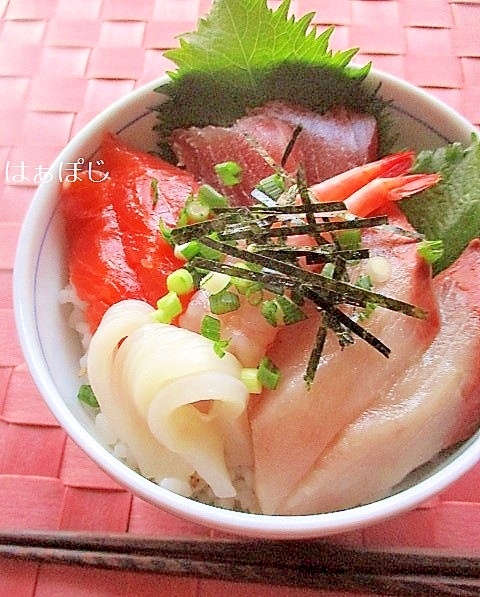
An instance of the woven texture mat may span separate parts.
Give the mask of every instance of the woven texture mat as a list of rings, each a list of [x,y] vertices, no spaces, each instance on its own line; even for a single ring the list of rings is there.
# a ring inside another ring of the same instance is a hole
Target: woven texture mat
[[[35,190],[34,171],[49,165],[71,137],[99,111],[131,90],[155,78],[173,65],[163,57],[163,50],[176,44],[175,36],[195,27],[198,17],[208,12],[209,0],[0,0],[0,244],[0,528],[61,529],[211,538],[212,532],[167,515],[122,489],[91,462],[64,434],[45,406],[28,373],[16,336],[13,316],[11,282],[16,241],[22,221]],[[315,10],[318,26],[337,25],[331,42],[334,50],[355,46],[362,48],[361,59],[372,60],[375,66],[427,89],[476,124],[480,124],[480,1],[416,0],[293,0],[292,7],[297,15]],[[319,592],[152,576],[147,574],[83,570],[0,560],[0,594],[38,597],[94,595],[232,595],[313,595]],[[480,465],[439,496],[400,518],[337,538],[356,545],[448,547],[466,549],[480,545]]]

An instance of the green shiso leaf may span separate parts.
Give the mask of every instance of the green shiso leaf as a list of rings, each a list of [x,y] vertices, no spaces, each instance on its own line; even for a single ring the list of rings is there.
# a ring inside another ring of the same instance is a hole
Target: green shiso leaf
[[[424,234],[427,240],[443,240],[443,256],[433,264],[434,275],[439,273],[455,261],[470,241],[474,238],[480,236],[480,141],[476,135],[472,135],[472,143],[466,147],[458,143],[453,143],[435,150],[426,150],[419,153],[414,168],[415,172],[439,172],[443,179],[433,187],[401,202],[401,208],[415,229]]]
[[[265,0],[215,0],[209,15],[199,21],[197,31],[181,35],[179,48],[167,51],[165,55],[178,65],[178,70],[172,74],[173,79],[178,79],[191,72],[215,73],[227,69],[232,73],[232,78],[240,78],[243,85],[254,89],[257,83],[255,69],[291,61],[342,68],[347,66],[353,56],[357,53],[356,49],[333,53],[328,48],[333,28],[329,28],[318,35],[314,27],[310,28],[314,13],[307,14],[296,20],[294,16],[289,17],[290,0],[284,0],[276,11],[269,9]],[[352,76],[360,78],[367,74],[369,66],[363,69],[353,71]]]
[[[171,81],[156,90],[168,96],[169,100],[157,106],[160,153],[170,159],[169,137],[173,128],[212,125],[229,126],[250,108],[280,98],[319,112],[324,112],[333,106],[344,106],[371,113],[381,120],[386,105],[377,94],[377,90],[363,82],[370,69],[370,62],[362,67],[351,66],[351,59],[359,52],[357,48],[334,52],[328,46],[334,28],[330,27],[319,33],[312,24],[313,12],[298,18],[290,15],[290,0],[284,0],[276,10],[269,9],[265,0],[214,0],[210,13],[198,23],[197,30],[180,36],[179,47],[165,52],[165,56],[177,64],[177,69],[169,73]],[[380,122],[380,131],[387,127]]]

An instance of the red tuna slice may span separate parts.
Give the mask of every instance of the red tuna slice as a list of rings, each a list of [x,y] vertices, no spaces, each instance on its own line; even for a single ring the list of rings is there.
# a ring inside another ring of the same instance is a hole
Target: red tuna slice
[[[301,126],[302,130],[296,139],[293,152],[286,164],[286,170],[294,174],[301,163],[304,169],[307,183],[311,185],[353,168],[376,159],[378,148],[378,135],[376,119],[370,115],[341,108],[333,109],[323,114],[313,112],[303,107],[293,106],[279,99],[254,110],[247,116],[239,120],[236,127],[255,138],[273,158],[280,162],[284,150],[296,127]],[[277,121],[278,133],[272,136],[270,121]],[[282,124],[290,129],[288,133],[280,134]]]
[[[160,217],[168,224],[174,224],[189,195],[197,190],[198,184],[191,175],[152,155],[132,149],[109,134],[104,139],[98,157],[105,171],[97,176],[82,172],[79,180],[63,185],[61,198],[69,247],[69,267],[72,282],[80,298],[87,303],[87,318],[93,332],[106,309],[123,298],[137,298],[153,304],[166,290],[166,276],[182,264],[174,257],[172,249],[163,239],[159,230]]]
[[[214,186],[231,199],[234,205],[243,205],[252,203],[250,194],[255,185],[263,178],[274,172],[271,161],[278,165],[297,125],[301,125],[303,129],[296,141],[286,167],[289,172],[295,173],[299,164],[303,164],[308,184],[314,184],[356,166],[362,165],[377,158],[377,123],[373,116],[339,109],[320,115],[302,107],[292,106],[282,101],[274,101],[252,111],[229,128],[212,126],[198,127],[174,131],[172,145],[180,164],[200,179]],[[214,170],[214,166],[225,161],[235,161],[243,168],[243,178],[240,184],[230,187],[222,185]]]
[[[392,271],[390,279],[377,291],[422,307],[430,314],[426,320],[420,320],[380,308],[376,309],[364,326],[392,350],[388,359],[360,339],[342,350],[330,331],[312,387],[308,390],[303,379],[319,323],[319,316],[314,313],[307,320],[282,329],[268,354],[281,371],[280,382],[275,390],[266,392],[252,403],[250,412],[255,460],[255,488],[263,513],[278,513],[280,507],[298,484],[310,471],[327,446],[339,432],[388,391],[405,369],[429,346],[439,328],[438,311],[432,288],[430,268],[417,254],[416,244],[405,238],[381,229],[373,229],[365,235],[365,244],[373,248],[372,253],[388,255]],[[399,216],[389,221],[407,227],[405,220]]]
[[[211,185],[231,199],[232,205],[247,205],[252,204],[251,191],[261,179],[272,174],[274,170],[265,160],[252,143],[248,141],[243,133],[232,128],[208,126],[202,128],[192,127],[185,130],[178,130],[174,132],[172,145],[180,164],[202,181]],[[223,185],[214,170],[214,165],[229,161],[237,162],[242,168],[242,183],[231,187]]]
[[[316,463],[312,471],[295,489],[279,510],[284,514],[303,514],[341,509],[368,502],[386,495],[414,469],[430,460],[443,449],[469,437],[478,428],[480,421],[480,241],[474,239],[455,264],[434,279],[434,286],[439,300],[442,326],[434,341],[418,361],[411,366],[386,395],[345,429]]]

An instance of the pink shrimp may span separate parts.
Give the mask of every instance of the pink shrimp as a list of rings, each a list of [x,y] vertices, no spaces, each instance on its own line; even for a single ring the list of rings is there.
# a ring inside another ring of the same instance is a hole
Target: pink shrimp
[[[388,178],[377,178],[368,183],[363,187],[352,194],[344,202],[349,212],[360,217],[365,217],[379,209],[390,201],[396,201],[410,196],[431,187],[438,183],[441,178],[439,174],[413,174]]]
[[[414,151],[405,151],[389,155],[376,161],[372,162],[353,168],[314,185],[311,187],[311,191],[316,199],[321,202],[325,202],[344,201],[354,193],[371,181],[379,177],[396,177],[407,173],[413,165],[414,157]]]

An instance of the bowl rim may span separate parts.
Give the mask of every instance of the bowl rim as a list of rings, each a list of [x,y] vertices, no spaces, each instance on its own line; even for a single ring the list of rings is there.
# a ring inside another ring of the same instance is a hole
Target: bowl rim
[[[25,299],[32,296],[34,283],[29,274],[29,257],[45,231],[39,229],[36,218],[52,205],[58,205],[58,197],[54,200],[47,182],[42,182],[36,192],[22,224],[15,257],[13,279],[14,312],[17,331],[27,366],[44,400],[57,420],[72,440],[101,468],[121,485],[140,497],[173,514],[208,527],[254,537],[269,538],[314,538],[365,527],[408,511],[438,493],[474,466],[480,459],[480,437],[472,436],[458,455],[439,470],[412,486],[374,502],[339,511],[304,515],[267,515],[233,511],[202,503],[173,493],[154,484],[129,468],[104,448],[80,423],[57,390],[42,358],[38,340],[30,336],[33,329],[34,306]],[[51,165],[49,172],[57,172],[60,164],[72,155],[80,155],[81,146],[90,138],[100,138],[101,133],[115,120],[116,115],[169,81],[167,74],[130,92],[112,103],[75,134]],[[468,120],[439,99],[406,81],[377,69],[372,68],[368,76],[373,80],[382,81],[399,88],[419,102],[426,103],[465,129],[465,133],[480,133]],[[47,212],[49,223],[53,218],[52,212]],[[119,133],[132,123],[114,132]],[[148,110],[139,119],[152,111]]]

